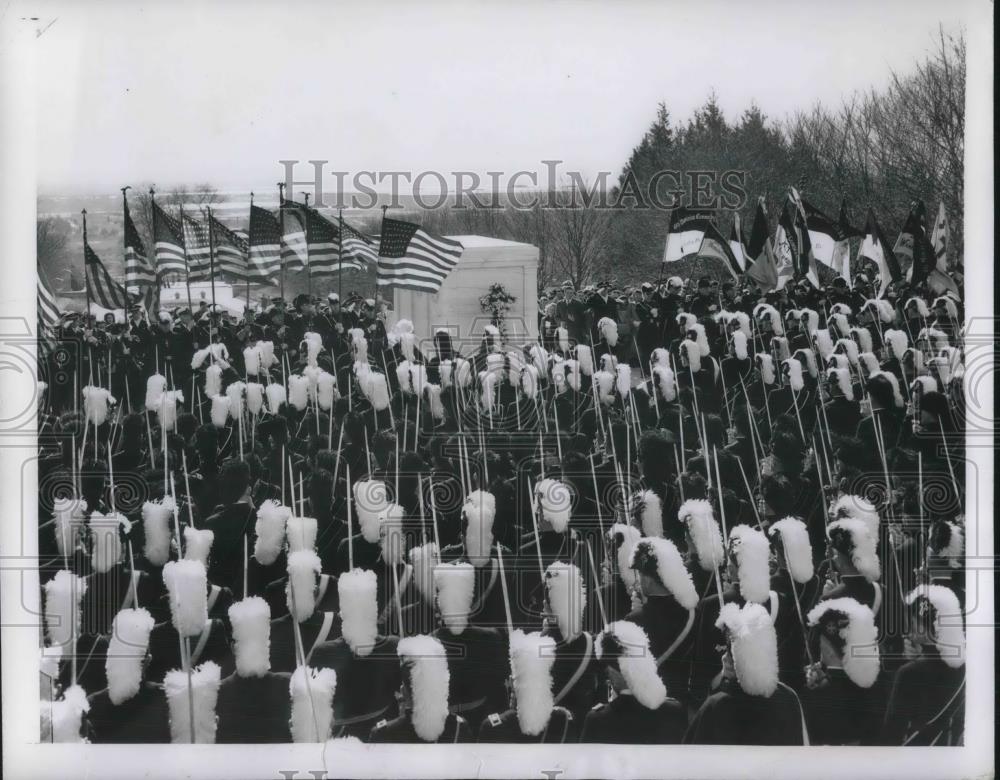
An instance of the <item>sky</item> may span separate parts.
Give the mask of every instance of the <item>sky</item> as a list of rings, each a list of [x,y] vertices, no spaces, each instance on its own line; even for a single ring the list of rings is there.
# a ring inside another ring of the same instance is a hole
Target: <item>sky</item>
[[[37,38],[38,191],[42,194],[113,192],[125,184],[154,182],[161,188],[207,181],[225,191],[272,185],[284,176],[278,159],[329,160],[329,168],[347,171],[539,170],[542,160],[556,159],[591,178],[604,169],[616,175],[655,115],[657,103],[665,100],[675,120],[687,119],[713,89],[726,115],[734,118],[754,99],[770,118],[784,118],[819,101],[834,106],[853,91],[886,84],[891,70],[906,71],[932,47],[939,23],[952,32],[959,30],[972,2],[745,2],[322,3],[276,2],[27,3],[44,33]]]

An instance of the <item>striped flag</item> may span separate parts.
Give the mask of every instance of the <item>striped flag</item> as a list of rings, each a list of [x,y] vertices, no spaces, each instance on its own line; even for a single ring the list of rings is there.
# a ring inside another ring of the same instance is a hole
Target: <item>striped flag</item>
[[[378,255],[372,239],[368,236],[352,227],[341,219],[340,224],[342,228],[342,256],[345,267],[355,266],[362,270],[369,265],[376,265],[378,261]]]
[[[457,264],[465,247],[459,242],[429,233],[416,224],[392,219],[383,219],[379,249],[377,283],[378,287],[409,289],[424,292],[437,293],[446,277]]]
[[[772,243],[769,231],[763,197],[758,200],[751,230],[747,250],[751,263],[747,271],[747,275],[756,282],[762,292],[769,292],[777,287],[778,279],[777,267],[773,252]]]
[[[939,204],[939,210],[931,236],[931,243],[935,259],[927,278],[929,288],[937,295],[950,291],[959,296],[961,295],[957,284],[949,274],[948,263],[948,253],[950,245],[950,235],[949,224],[943,202]]]
[[[47,354],[56,346],[56,329],[60,320],[59,308],[54,295],[39,268],[37,279],[37,307],[40,354]]]
[[[140,292],[144,288],[148,288],[156,285],[156,274],[147,257],[145,248],[130,214],[127,203],[124,199],[124,215],[125,273],[126,287],[129,292]]]
[[[129,299],[124,287],[112,278],[99,258],[87,242],[85,240],[85,271],[93,300],[104,308],[110,310],[127,308]]]
[[[746,270],[747,266],[747,258],[744,243],[740,214],[738,212],[734,214],[734,221],[731,230],[729,241],[729,246],[740,267],[741,272]]]
[[[809,239],[816,262],[824,264],[841,276],[850,284],[850,271],[849,264],[850,256],[848,234],[845,229],[846,217],[840,222],[835,222],[803,198],[801,202],[805,215]]]
[[[281,239],[281,262],[286,270],[297,271],[305,269],[309,262],[309,252],[306,235],[306,221],[300,204],[286,200],[281,203],[280,210],[283,229]]]
[[[301,211],[305,219],[308,254],[309,272],[314,276],[332,275],[340,270],[339,236],[337,227],[314,209],[303,207]]]
[[[249,237],[248,274],[251,279],[264,281],[272,279],[280,273],[280,251],[281,233],[279,221],[273,213],[257,206],[251,205],[248,233]]]
[[[184,247],[187,259],[188,277],[188,282],[196,282],[207,281],[211,279],[211,267],[209,233],[207,224],[198,221],[182,212]]]
[[[873,211],[869,209],[866,222],[865,233],[859,252],[859,256],[868,258],[877,265],[880,276],[880,288],[876,297],[882,298],[890,282],[902,279],[902,273],[898,262],[893,252],[889,246],[876,219]]]
[[[698,252],[707,231],[712,222],[712,212],[699,211],[686,207],[679,207],[671,211],[663,259],[664,263],[677,261],[687,256]]]
[[[241,235],[231,230],[219,221],[213,214],[209,218],[214,243],[216,264],[219,271],[238,281],[248,281],[248,264],[247,257],[249,249],[248,241],[245,235]]]
[[[174,277],[187,274],[187,267],[185,261],[183,232],[179,222],[165,212],[154,201],[153,206],[154,239],[157,279],[162,283]]]
[[[733,252],[728,243],[714,224],[710,223],[707,227],[700,246],[697,252],[698,256],[703,257],[713,258],[721,262],[734,279],[738,279],[742,270]]]

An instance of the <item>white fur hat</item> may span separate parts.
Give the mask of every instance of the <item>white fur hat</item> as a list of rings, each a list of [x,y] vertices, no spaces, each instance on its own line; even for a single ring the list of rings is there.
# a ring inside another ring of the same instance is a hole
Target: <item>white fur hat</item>
[[[837,614],[839,633],[844,642],[842,661],[844,672],[853,683],[862,688],[870,688],[877,680],[880,669],[880,661],[876,627],[872,609],[854,599],[846,597],[821,601],[807,614],[807,624],[816,627],[824,616],[832,612]]]
[[[269,605],[262,597],[253,596],[234,603],[228,609],[234,643],[234,655],[237,674],[242,677],[263,677],[270,669],[270,625],[271,613]]]
[[[834,519],[851,518],[863,521],[872,536],[877,538],[879,526],[879,514],[875,506],[861,496],[852,494],[842,494],[835,502],[830,513]]]
[[[448,699],[450,675],[445,648],[439,640],[428,634],[400,638],[396,652],[409,670],[409,680],[412,697],[411,723],[418,737],[427,742],[436,742],[444,730],[449,713]]]
[[[908,346],[908,340],[907,335],[904,331],[896,329],[887,329],[884,334],[884,341],[887,346],[891,348],[893,357],[901,360]]]
[[[906,596],[906,602],[909,606],[918,600],[928,603],[933,609],[933,627],[935,644],[942,659],[951,668],[960,668],[965,663],[966,639],[962,623],[962,610],[956,594],[946,586],[921,584]]]
[[[340,575],[337,582],[342,626],[342,635],[353,652],[362,657],[372,654],[378,633],[377,624],[378,613],[377,596],[377,577],[373,571],[356,568]]]
[[[649,537],[663,537],[663,510],[662,501],[657,493],[651,490],[644,490],[639,494],[638,515],[643,535]]]
[[[762,531],[744,524],[733,526],[729,535],[730,552],[737,564],[739,586],[741,595],[749,602],[764,604],[769,601],[770,584],[769,565],[770,546],[766,536]]]
[[[583,629],[583,613],[586,603],[586,592],[584,580],[578,567],[571,563],[556,561],[548,566],[545,572],[545,582],[548,603],[554,614],[561,634],[566,641],[570,641],[578,636]]]
[[[253,554],[255,559],[264,566],[269,566],[275,562],[281,552],[286,536],[286,527],[287,521],[291,516],[291,509],[270,499],[263,502],[257,511],[257,517],[255,527],[256,538]]]
[[[509,634],[509,652],[512,680],[515,692],[518,724],[522,733],[529,736],[536,736],[542,733],[548,723],[555,703],[552,689],[553,683],[551,670],[556,657],[554,637],[543,636],[541,632],[526,633],[520,629],[516,629]]]
[[[468,625],[475,585],[475,568],[468,562],[454,561],[440,564],[434,568],[434,581],[437,594],[437,601],[442,620],[450,632],[455,635],[462,634]]]
[[[292,674],[289,681],[289,691],[291,699],[291,713],[289,727],[293,743],[311,743],[324,742],[329,738],[333,722],[333,699],[336,691],[337,679],[335,670],[329,668],[317,669],[309,667],[298,666]]]
[[[773,523],[768,527],[768,533],[773,539],[776,535],[780,541],[789,572],[795,582],[801,584],[809,582],[814,574],[812,551],[807,528],[803,521],[794,517],[788,517]]]
[[[287,559],[286,604],[289,612],[299,623],[311,617],[315,609],[317,580],[321,572],[321,562],[319,556],[311,548],[289,552]]]
[[[738,682],[745,693],[755,696],[771,697],[778,685],[777,637],[770,614],[765,607],[757,603],[748,603],[741,607],[734,603],[723,604],[715,627],[726,630]]]
[[[143,504],[142,511],[142,517],[144,536],[144,545],[143,552],[148,562],[154,566],[161,567],[169,560],[172,536],[171,527],[171,520],[175,505],[174,498],[168,495],[157,501],[148,501]]]
[[[193,560],[168,561],[162,569],[162,578],[168,592],[173,626],[182,637],[198,636],[204,629],[208,618],[207,594],[208,586],[205,566],[201,561]]]
[[[72,645],[72,637],[80,635],[81,621],[81,602],[87,587],[87,580],[74,574],[68,569],[58,571],[55,576],[44,585],[45,595],[45,626],[49,644],[53,646],[70,646],[69,652],[74,652]]]
[[[635,585],[638,576],[631,568],[632,555],[635,547],[642,538],[640,530],[633,525],[621,523],[614,523],[608,531],[609,547],[613,545],[617,548],[616,560],[618,565],[618,573],[627,590],[631,590]]]
[[[705,571],[714,571],[724,560],[724,552],[721,531],[710,502],[702,499],[688,499],[679,508],[678,519],[685,523],[701,568]]]
[[[877,539],[869,532],[869,528],[864,521],[848,517],[831,523],[827,527],[827,535],[832,538],[840,533],[846,534],[850,543],[850,559],[859,572],[870,582],[876,582],[881,577],[881,568],[877,553]]]
[[[638,568],[643,557],[648,556],[655,560],[657,576],[663,586],[667,588],[676,601],[685,609],[693,609],[698,605],[699,597],[690,574],[684,564],[682,557],[672,541],[662,538],[642,538],[636,543],[631,555],[630,568]]]
[[[190,713],[194,712],[194,741],[200,744],[215,744],[217,722],[216,707],[221,677],[220,667],[214,662],[209,661],[194,669],[189,676],[183,670],[172,670],[165,675],[163,683],[168,703],[171,740],[174,743],[191,743],[191,722]],[[193,699],[193,708],[189,702],[189,683]]]
[[[494,540],[492,529],[496,513],[496,500],[493,494],[487,491],[477,490],[469,494],[463,505],[462,512],[465,522],[464,544],[466,554],[472,564],[479,568],[489,562]]]
[[[657,671],[656,660],[652,653],[647,635],[641,627],[629,621],[622,620],[611,623],[598,637],[595,643],[595,654],[599,661],[605,652],[614,648],[618,653],[617,664],[629,690],[638,702],[647,709],[656,710],[666,701],[667,693],[665,686]]]
[[[567,484],[555,479],[542,479],[536,485],[535,490],[538,500],[540,515],[539,519],[548,522],[556,533],[564,533],[570,524],[573,495],[572,491]]]
[[[602,336],[609,346],[613,348],[617,345],[619,333],[618,332],[618,324],[613,319],[606,317],[602,317],[598,322],[598,329]]]
[[[827,378],[835,381],[844,397],[849,401],[854,401],[854,396],[853,385],[849,369],[845,368],[831,368],[827,370]]]

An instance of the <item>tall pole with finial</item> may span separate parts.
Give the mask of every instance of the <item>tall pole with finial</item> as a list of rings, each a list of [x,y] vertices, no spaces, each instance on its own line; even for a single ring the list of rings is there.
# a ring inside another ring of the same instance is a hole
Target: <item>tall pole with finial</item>
[[[309,261],[309,246],[310,234],[309,225],[310,221],[309,208],[309,198],[310,196],[308,192],[303,192],[305,200],[305,207],[303,215],[305,238],[306,263],[307,279],[307,293],[312,296],[311,271],[311,265]]]
[[[182,246],[185,266],[185,278],[188,303],[188,307],[193,317],[194,312],[190,287],[190,262],[188,256],[186,244],[186,236],[187,232],[185,224],[185,217],[183,209],[183,202],[179,206],[181,235]]]
[[[250,259],[249,228],[248,224],[248,237],[246,265],[246,306],[248,310],[250,306]],[[250,219],[252,222],[252,214],[254,194],[252,190],[250,193]]]
[[[281,235],[279,241],[280,286],[280,298],[284,301],[285,288],[284,290],[285,270],[285,263],[283,255],[283,248],[285,232],[284,219],[284,192],[285,182],[279,182],[277,186],[279,190],[279,215],[280,231]]]
[[[386,212],[388,208],[388,204],[384,204],[381,206],[382,214],[382,225],[380,229],[380,246],[381,244],[381,237],[384,233],[384,222],[386,218]],[[376,268],[375,300],[376,306],[378,302],[378,264]]]
[[[151,185],[149,190],[150,200],[150,207],[152,222],[152,245],[154,270],[156,275],[157,293],[157,307],[159,307],[162,287],[162,280],[159,271],[158,262],[156,256],[156,246],[157,224],[155,201],[155,188]]]
[[[338,271],[338,299],[341,307],[344,306],[342,285],[343,279],[343,266],[344,262],[342,250],[343,240],[343,230],[342,207],[338,207],[338,260],[339,264]]]
[[[84,254],[84,263],[86,298],[87,303],[86,312],[88,318],[92,313],[92,301],[88,258],[87,227],[86,217],[88,212],[85,208],[81,210]]]
[[[123,288],[126,290],[126,299],[129,291],[128,288],[129,275],[128,270],[127,245],[127,236],[123,229]],[[132,188],[127,185],[120,188],[123,199],[123,216],[127,208],[126,191]],[[128,315],[128,311],[126,311],[126,318]]]

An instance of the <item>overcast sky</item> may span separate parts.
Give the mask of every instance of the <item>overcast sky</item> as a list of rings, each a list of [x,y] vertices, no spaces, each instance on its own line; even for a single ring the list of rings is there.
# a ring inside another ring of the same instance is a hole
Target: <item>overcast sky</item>
[[[939,22],[952,32],[960,28],[966,4],[954,2],[640,2],[339,4],[284,1],[279,3],[97,3],[39,6],[40,27],[58,18],[38,40],[39,192],[113,191],[124,184],[154,181],[161,186],[208,181],[223,189],[269,186],[282,177],[278,159],[325,159],[340,170],[536,170],[543,159],[558,159],[590,176],[603,169],[617,173],[654,116],[657,102],[665,99],[675,119],[686,119],[714,88],[725,113],[733,118],[754,98],[770,117],[782,118],[817,101],[836,105],[853,90],[886,83],[890,69],[906,70],[931,47]]]

